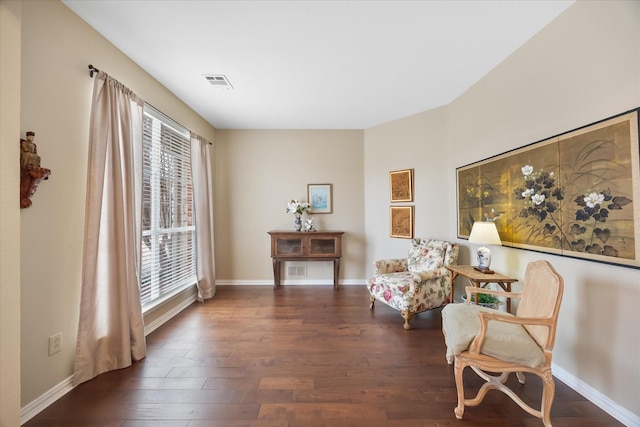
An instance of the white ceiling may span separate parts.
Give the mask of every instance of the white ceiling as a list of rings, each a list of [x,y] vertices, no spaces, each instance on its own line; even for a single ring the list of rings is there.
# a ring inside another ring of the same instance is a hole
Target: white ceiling
[[[574,0],[462,1],[275,1],[61,0],[70,8],[151,75],[218,129],[363,129],[448,104],[469,88],[572,4]],[[225,74],[233,86],[231,90],[215,88],[204,79],[203,74]],[[104,69],[117,79],[119,70]]]

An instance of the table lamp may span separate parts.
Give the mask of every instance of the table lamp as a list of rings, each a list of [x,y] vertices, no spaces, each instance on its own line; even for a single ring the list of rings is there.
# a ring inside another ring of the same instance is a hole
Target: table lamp
[[[501,245],[501,240],[494,222],[490,221],[480,222],[482,221],[478,221],[473,224],[471,232],[468,239],[469,243],[476,243],[481,245]],[[485,246],[481,246],[477,251],[478,266],[473,268],[479,271],[486,273],[494,273],[489,268],[491,260],[491,254],[489,249]]]

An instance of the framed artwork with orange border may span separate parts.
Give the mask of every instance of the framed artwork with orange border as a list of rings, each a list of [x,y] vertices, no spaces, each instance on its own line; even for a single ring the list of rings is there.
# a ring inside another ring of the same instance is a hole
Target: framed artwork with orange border
[[[414,206],[390,206],[390,237],[412,239],[414,231]]]
[[[413,202],[413,169],[406,169],[404,170],[392,171],[389,173],[390,185],[390,200],[392,203],[399,202]]]

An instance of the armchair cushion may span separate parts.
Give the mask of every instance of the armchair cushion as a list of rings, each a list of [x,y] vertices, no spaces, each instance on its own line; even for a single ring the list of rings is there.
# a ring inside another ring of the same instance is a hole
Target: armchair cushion
[[[442,277],[449,277],[449,271],[445,267],[441,267],[433,270],[427,271],[422,271],[413,273],[411,277],[414,282],[418,283],[427,281],[432,279],[436,279]]]
[[[415,239],[409,250],[407,264],[408,271],[417,272],[432,270],[443,267],[444,263],[445,253],[450,243],[447,242],[429,239]]]
[[[497,321],[490,321],[485,341],[481,349],[480,353],[506,361],[522,364],[534,368],[545,364],[546,359],[542,350],[522,325]],[[496,310],[469,304],[449,304],[442,311],[443,328],[446,332],[445,341],[447,348],[446,357],[450,364],[455,356],[468,349],[471,342],[480,331],[480,323],[478,311],[494,312]],[[501,315],[513,316],[507,313],[500,312]]]

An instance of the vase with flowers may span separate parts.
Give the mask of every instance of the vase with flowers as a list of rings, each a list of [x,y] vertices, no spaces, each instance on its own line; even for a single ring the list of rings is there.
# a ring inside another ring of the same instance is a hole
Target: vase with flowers
[[[294,214],[295,219],[294,226],[295,231],[301,231],[302,227],[302,222],[301,218],[303,214],[308,212],[310,208],[310,204],[305,202],[301,202],[295,199],[292,199],[287,206],[286,212]]]

